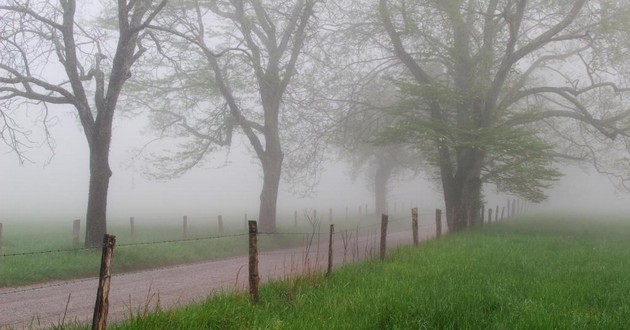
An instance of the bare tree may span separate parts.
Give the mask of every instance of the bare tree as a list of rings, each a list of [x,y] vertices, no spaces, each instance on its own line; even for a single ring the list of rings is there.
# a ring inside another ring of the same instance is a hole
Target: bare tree
[[[501,190],[514,192],[532,200],[544,198],[543,190],[558,175],[552,167],[553,159],[591,159],[596,165],[602,162],[595,149],[608,149],[628,155],[630,105],[625,98],[630,92],[627,86],[628,60],[614,54],[628,45],[628,16],[630,5],[626,2],[581,0],[565,2],[514,0],[467,1],[463,0],[433,1],[407,1],[379,0],[377,8],[384,33],[374,38],[383,48],[394,54],[405,69],[409,78],[401,79],[409,96],[418,100],[418,105],[413,112],[416,118],[388,133],[390,139],[422,145],[432,155],[434,167],[439,171],[446,206],[449,229],[455,231],[465,227],[470,217],[477,221],[483,183],[495,183]],[[629,180],[628,175],[619,175],[619,180]],[[614,159],[623,161],[624,156],[617,154]],[[439,73],[432,73],[430,69],[440,68]]]
[[[173,1],[167,13],[153,29],[159,55],[157,61],[161,62],[159,92],[145,93],[138,87],[137,99],[140,105],[152,108],[154,125],[162,130],[163,135],[170,135],[184,141],[173,154],[156,156],[157,175],[168,176],[180,175],[202,162],[207,155],[219,147],[231,145],[234,131],[242,132],[259,160],[263,174],[263,184],[260,199],[259,220],[263,231],[276,231],[276,206],[280,181],[286,152],[283,148],[290,142],[285,128],[289,125],[299,128],[303,124],[296,117],[291,99],[299,92],[291,88],[306,42],[315,29],[313,22],[315,0],[298,0],[279,2],[254,0],[250,1],[225,0],[208,2],[192,1]]]
[[[167,0],[156,2],[149,0],[118,0],[116,9],[117,27],[117,37],[110,41],[106,32],[94,26],[83,25],[77,14],[77,2],[73,0],[63,0],[56,3],[51,1],[9,0],[0,6],[0,55],[0,101],[9,102],[20,99],[31,105],[64,104],[73,107],[79,119],[89,147],[90,161],[89,166],[90,172],[89,193],[86,220],[86,246],[98,246],[107,230],[106,224],[107,195],[110,178],[112,174],[109,164],[109,154],[114,113],[125,82],[131,75],[131,67],[142,55],[146,49],[142,46],[143,32],[165,5]],[[15,106],[10,103],[3,103],[7,106]]]

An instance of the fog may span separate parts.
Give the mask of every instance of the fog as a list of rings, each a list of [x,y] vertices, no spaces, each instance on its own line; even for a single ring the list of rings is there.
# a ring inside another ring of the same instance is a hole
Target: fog
[[[228,153],[216,153],[206,166],[194,169],[180,178],[169,180],[150,180],[143,173],[146,164],[143,158],[138,156],[138,150],[155,136],[145,131],[146,122],[142,117],[130,118],[119,116],[115,124],[111,153],[111,165],[113,173],[109,192],[108,215],[110,221],[126,219],[131,216],[142,218],[178,219],[183,215],[212,218],[218,214],[248,214],[253,220],[258,216],[259,196],[262,183],[261,172],[254,157],[243,146],[243,141],[239,139]],[[86,142],[72,113],[61,110],[51,128],[55,144],[54,157],[45,146],[28,150],[27,155],[33,162],[19,166],[16,157],[5,148],[1,150],[0,166],[3,174],[0,180],[0,221],[7,222],[45,219],[58,221],[85,217],[88,182],[88,154]],[[356,213],[359,205],[367,205],[373,210],[373,194],[361,174],[353,181],[348,164],[336,161],[332,154],[324,167],[320,183],[309,197],[301,198],[290,193],[288,184],[282,181],[278,205],[278,216],[287,216],[296,210],[333,208],[337,212],[345,212],[345,207]],[[603,175],[573,167],[562,169],[567,175],[549,191],[549,200],[532,208],[548,212],[598,212],[630,214],[630,194],[617,191]],[[419,177],[412,180],[395,180],[390,186],[390,208],[396,203],[397,207],[414,205],[424,209],[442,208],[443,202],[439,190],[427,178]],[[514,198],[496,192],[491,186],[484,191],[489,205],[503,205],[507,198]],[[159,141],[152,146],[159,148]]]
[[[109,189],[108,216],[110,221],[134,217],[179,218],[183,215],[208,217],[220,214],[246,214],[254,220],[258,213],[260,191],[262,184],[262,172],[255,157],[244,147],[244,142],[240,137],[228,152],[217,152],[205,166],[193,169],[181,177],[169,180],[151,180],[143,172],[147,165],[145,159],[139,155],[139,149],[154,138],[153,132],[145,133],[146,121],[141,118],[127,118],[119,116],[114,129],[110,161],[113,173]],[[72,113],[57,116],[56,124],[51,129],[55,144],[54,155],[44,146],[28,150],[26,155],[33,161],[20,166],[16,157],[4,148],[0,164],[3,173],[0,184],[0,198],[2,205],[0,212],[0,221],[20,221],[42,219],[61,220],[85,217],[89,176],[87,144]],[[373,195],[361,174],[353,181],[348,165],[334,161],[333,154],[323,169],[320,183],[308,197],[302,198],[289,192],[289,184],[282,182],[278,203],[278,214],[293,214],[294,210],[334,208],[340,213],[346,207],[355,212],[359,205],[367,205],[373,209]],[[432,183],[421,178],[407,182],[393,182],[390,195],[391,203],[410,204],[432,208],[441,200]],[[152,143],[152,149],[158,149],[161,141]]]

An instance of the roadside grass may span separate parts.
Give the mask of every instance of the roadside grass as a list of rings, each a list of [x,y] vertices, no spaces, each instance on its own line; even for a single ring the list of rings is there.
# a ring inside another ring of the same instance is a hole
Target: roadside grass
[[[261,303],[252,304],[245,293],[219,294],[203,303],[142,315],[110,328],[117,329],[462,329],[623,329],[630,318],[630,219],[591,220],[556,217],[532,217],[508,221],[422,243],[418,248],[406,247],[391,253],[385,262],[373,260],[336,269],[330,278],[315,274],[273,283],[261,287]]]

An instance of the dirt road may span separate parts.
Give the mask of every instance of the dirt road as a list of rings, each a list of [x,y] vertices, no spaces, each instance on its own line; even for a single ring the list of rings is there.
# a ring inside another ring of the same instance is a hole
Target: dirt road
[[[151,270],[113,275],[111,283],[110,302],[108,323],[112,323],[129,317],[130,313],[141,313],[147,305],[154,309],[157,304],[164,309],[174,307],[196,301],[201,301],[218,292],[246,289],[247,273],[247,257],[243,256]],[[87,323],[91,322],[98,281],[97,277],[63,282],[54,282],[31,286],[7,288],[0,289],[0,329],[48,328],[54,325],[76,321]],[[322,269],[326,267],[327,250],[328,243],[322,241],[319,245],[319,253],[316,246],[311,247],[307,256],[304,247],[291,248],[262,253],[259,258],[259,269],[261,282],[293,276],[303,271],[304,266]],[[378,256],[378,243],[375,235],[362,235],[353,244],[354,250],[344,245],[340,236],[334,239],[334,265],[341,265],[344,259],[349,262],[371,256]],[[402,245],[411,244],[411,231],[400,231],[387,234],[387,244],[389,249]],[[434,235],[434,230],[426,228],[420,232],[420,239],[426,239]]]

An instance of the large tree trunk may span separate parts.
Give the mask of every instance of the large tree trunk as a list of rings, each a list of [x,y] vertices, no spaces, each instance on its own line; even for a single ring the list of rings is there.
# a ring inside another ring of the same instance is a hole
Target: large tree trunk
[[[375,210],[376,214],[383,214],[387,213],[388,189],[388,183],[391,176],[392,168],[386,160],[380,160],[377,166],[375,175],[374,179],[375,199]]]
[[[109,144],[110,138],[101,136],[104,140],[98,139],[94,139],[90,146],[90,176],[88,202],[86,222],[85,247],[95,247],[100,246],[104,236],[107,232],[106,219],[108,189],[110,178],[112,174],[109,164]]]
[[[271,233],[276,231],[276,219],[277,209],[276,211],[282,164],[282,152],[280,154],[274,157],[270,157],[265,161],[263,161],[263,185],[260,197],[259,223],[263,232]]]
[[[458,161],[457,168],[454,175],[446,180],[443,180],[445,205],[446,209],[447,223],[449,231],[456,232],[464,229],[470,226],[480,223],[480,216],[479,212],[481,205],[482,188],[481,173],[481,167],[484,155],[480,152],[469,150],[458,150]]]

